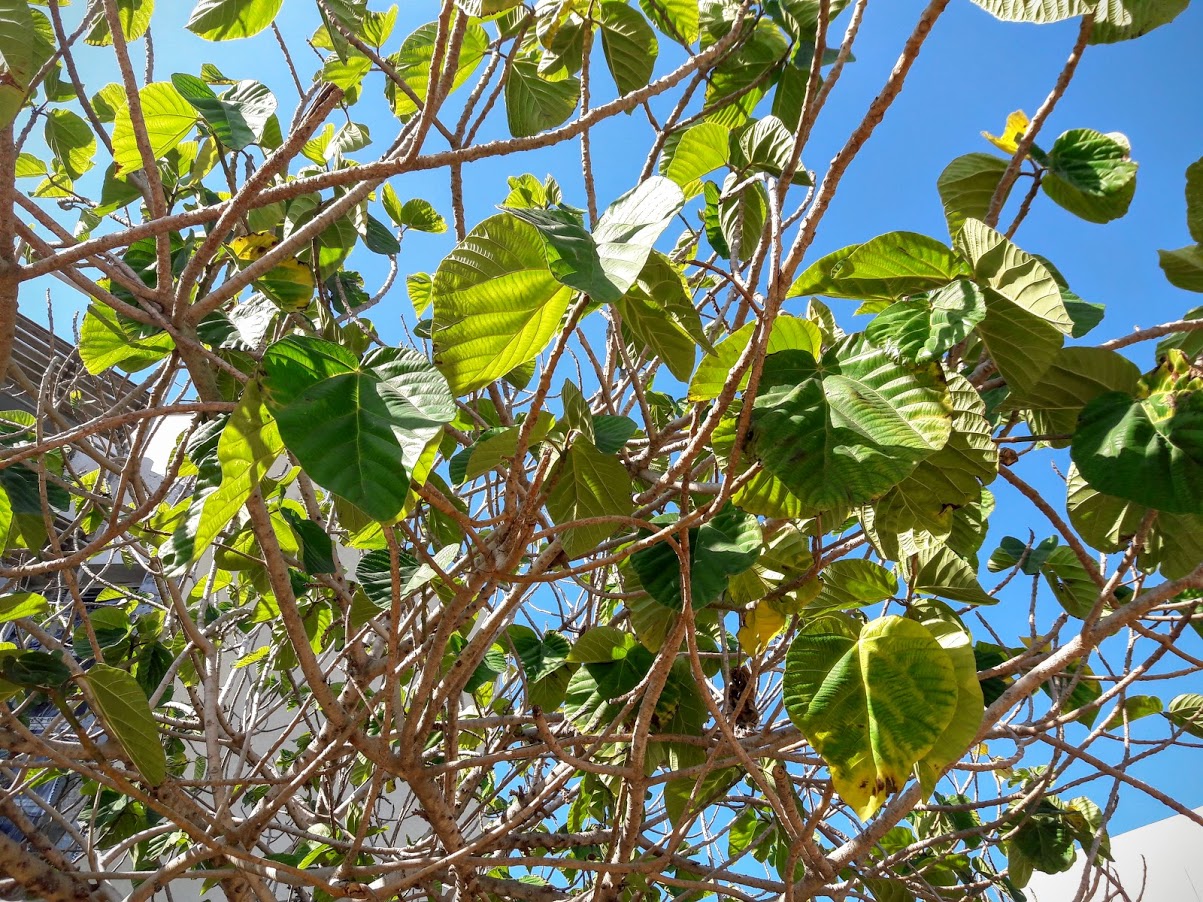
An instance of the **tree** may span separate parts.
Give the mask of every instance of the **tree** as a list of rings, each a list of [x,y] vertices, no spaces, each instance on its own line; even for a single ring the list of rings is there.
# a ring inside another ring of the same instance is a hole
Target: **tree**
[[[1021,899],[1030,874],[1092,863],[1082,882],[1107,879],[1108,821],[1125,786],[1199,819],[1128,766],[1203,736],[1203,696],[1165,694],[1161,681],[1201,670],[1189,646],[1203,588],[1203,307],[1159,327],[1092,344],[1102,308],[1075,295],[1053,263],[1014,243],[1033,203],[1100,224],[1125,214],[1137,184],[1126,138],[1080,127],[1049,140],[1042,129],[1091,45],[1134,39],[1173,20],[1188,0],[972,0],[1001,20],[1081,22],[1068,62],[1033,118],[1012,115],[996,148],[952,159],[936,184],[950,236],[895,231],[817,258],[811,243],[850,165],[897,98],[949,0],[922,9],[888,78],[830,164],[810,172],[801,161],[852,56],[867,0],[441,0],[429,25],[394,36],[397,8],[368,10],[366,0],[299,1],[318,66],[277,28],[283,0],[199,0],[186,27],[215,43],[273,31],[295,85],[255,82],[258,64],[155,76],[152,0],[0,1],[0,370],[37,410],[0,415],[1,646],[0,651],[0,869],[6,898],[149,900],[164,888],[225,899],[811,899]],[[72,350],[32,377],[12,357],[19,310],[44,275],[89,298]],[[646,117],[652,137],[620,197],[599,195],[592,132],[625,114]],[[467,221],[464,173],[498,160],[510,171],[494,216]],[[579,147],[581,193],[524,173],[526,151]],[[1160,253],[1172,285],[1203,292],[1199,244]],[[1187,230],[1203,244],[1203,159],[1186,172]],[[414,233],[447,231],[455,247],[433,266],[405,255]],[[416,173],[451,182],[451,210],[406,195]],[[82,82],[82,45],[102,48],[115,82]],[[368,312],[409,323],[408,341],[384,341]],[[1025,539],[988,533],[991,516],[1032,524]],[[56,780],[80,801],[59,811],[44,792]],[[169,449],[151,472],[143,464],[154,441]],[[851,310],[869,316],[861,331],[844,332]]]

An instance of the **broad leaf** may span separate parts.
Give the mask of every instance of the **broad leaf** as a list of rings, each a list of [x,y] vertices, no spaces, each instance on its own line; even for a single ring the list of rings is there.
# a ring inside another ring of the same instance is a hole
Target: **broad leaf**
[[[1109,391],[1134,392],[1140,376],[1138,368],[1116,352],[1100,348],[1070,347],[1060,349],[1038,384],[1025,391],[1014,391],[1008,401],[1009,405],[1025,411],[1033,434],[1052,436],[1048,441],[1054,447],[1068,447],[1082,408],[1097,396]]]
[[[756,324],[750,322],[715,345],[713,352],[703,357],[689,385],[689,400],[698,402],[710,400],[718,396],[740,357],[751,340]],[[805,351],[815,357],[819,356],[822,342],[819,330],[811,321],[787,315],[781,315],[774,320],[765,351],[766,356],[789,350]],[[739,386],[740,391],[747,387],[748,378],[746,372]]]
[[[283,4],[283,0],[199,0],[185,27],[202,38],[212,41],[221,41],[249,37],[259,33],[273,23]]]
[[[177,147],[195,126],[198,118],[197,112],[170,82],[157,82],[146,85],[139,93],[151,153],[155,159],[161,158]],[[134,134],[130,111],[128,106],[121,108],[116,115],[112,139],[114,159],[118,174],[123,175],[143,169],[143,165]]]
[[[536,358],[559,328],[573,291],[556,280],[548,268],[543,239],[535,228],[505,213],[483,221],[439,264],[432,286],[434,360],[458,396],[482,387]]]
[[[417,101],[390,81],[386,84],[385,92],[396,116],[405,122],[419,110],[419,103],[424,103],[429,83],[438,23],[432,22],[419,28],[405,39],[399,51],[388,58],[397,75],[410,89]],[[451,86],[452,92],[470,78],[488,50],[489,36],[479,22],[472,21],[466,26]]]
[[[1063,208],[1090,222],[1105,223],[1123,216],[1127,211],[1135,192],[1137,165],[1128,158],[1130,149],[1126,138],[1118,134],[1107,135],[1088,129],[1076,129],[1064,133],[1057,139],[1048,155],[1048,169],[1041,184],[1046,194]]]
[[[955,158],[942,172],[937,181],[937,187],[944,209],[950,235],[955,237],[966,219],[984,220],[988,214],[990,202],[1007,167],[1008,161],[992,154],[972,153]]]
[[[525,58],[514,61],[505,85],[505,102],[510,133],[514,137],[529,137],[564,123],[575,110],[580,94],[580,80],[574,76],[552,81],[540,75],[537,62]]]
[[[109,307],[99,304],[94,304],[88,308],[80,328],[79,356],[89,372],[96,376],[114,366],[130,374],[142,370],[165,358],[174,349],[174,340],[165,332],[154,332],[143,334],[144,325],[124,318]]]
[[[1007,21],[1039,23],[1040,24],[1054,22],[1073,17],[1085,15],[1091,12],[1093,4],[1087,0],[972,0],[980,7],[1000,19]]]
[[[857,336],[843,341],[818,361],[807,351],[784,351],[767,357],[752,419],[752,449],[765,468],[812,510],[828,510],[874,500],[909,475],[917,463],[946,444],[951,432],[952,411],[943,374],[937,365],[905,366]]]
[[[201,115],[223,145],[235,150],[241,150],[262,140],[267,122],[276,111],[277,103],[275,98],[265,86],[256,81],[240,81],[219,96],[200,79],[190,75],[174,74],[171,81],[180,93]]]
[[[89,125],[79,116],[69,110],[61,109],[53,109],[47,116],[45,131],[45,140],[69,178],[73,180],[78,179],[92,168],[96,147],[96,141]]]
[[[893,303],[878,314],[865,330],[866,337],[876,345],[896,352],[909,360],[923,363],[937,359],[965,338],[986,315],[985,299],[980,289],[967,279],[958,279],[940,289]]]
[[[613,516],[629,517],[633,510],[630,476],[617,457],[600,453],[592,443],[579,436],[563,457],[552,477],[552,488],[547,500],[548,511],[557,525],[588,518]],[[626,524],[617,521],[584,525],[568,529],[561,533],[561,542],[566,553],[571,559],[584,555]]]
[[[787,296],[794,297],[814,294],[837,298],[891,301],[915,294],[940,288],[967,273],[963,263],[941,242],[920,234],[909,232],[892,232],[877,237],[863,244],[849,247],[825,256],[808,267],[792,285]]]
[[[441,376],[422,356],[411,350],[385,349],[371,353],[362,363],[342,347],[313,338],[291,337],[269,347],[264,357],[264,399],[275,418],[284,443],[313,479],[380,521],[392,519],[404,509],[411,478],[426,447],[455,415],[452,399]]]
[[[660,173],[678,184],[689,198],[702,192],[700,178],[726,164],[730,156],[730,134],[727,128],[717,123],[701,122],[681,132],[674,142],[670,137],[660,161]]]
[[[829,615],[803,626],[789,649],[783,681],[783,701],[792,721],[829,765],[835,789],[862,819],[868,819],[892,793],[902,790],[914,765],[931,750],[957,712],[959,689],[954,660],[924,625],[895,616],[880,618],[861,628],[850,618]]]
[[[646,20],[635,8],[617,0],[608,0],[601,4],[598,20],[605,59],[620,95],[628,94],[646,86],[651,79],[658,53],[658,44],[655,33]]]
[[[166,757],[146,696],[135,678],[126,671],[98,662],[86,674],[87,683],[98,708],[97,713],[112,736],[118,741],[138,770],[150,785],[157,786],[166,778]]]
[[[1095,22],[1090,38],[1091,44],[1106,44],[1138,38],[1159,27],[1173,21],[1189,4],[1190,0],[1098,0],[1095,10]]]

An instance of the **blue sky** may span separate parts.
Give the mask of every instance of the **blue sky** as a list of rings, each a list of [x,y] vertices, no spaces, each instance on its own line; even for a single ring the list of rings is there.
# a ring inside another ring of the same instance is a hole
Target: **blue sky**
[[[1135,199],[1126,218],[1104,226],[1082,222],[1041,196],[1016,239],[1022,248],[1051,258],[1083,299],[1107,304],[1107,317],[1090,340],[1097,341],[1178,317],[1203,299],[1170,286],[1159,271],[1156,250],[1188,244],[1182,188],[1184,167],[1203,155],[1203,116],[1190,88],[1203,83],[1203,4],[1196,4],[1171,25],[1131,43],[1089,48],[1075,80],[1039,139],[1046,148],[1062,130],[1084,127],[1127,134],[1140,169]],[[905,229],[947,238],[935,181],[943,166],[962,153],[992,149],[979,135],[982,129],[998,132],[1011,109],[1035,113],[1060,70],[1078,31],[1075,22],[1038,26],[999,23],[967,0],[953,0],[912,72],[908,87],[851,168],[820,230],[810,258],[887,231]],[[913,0],[871,1],[855,54],[821,119],[803,163],[821,171],[856,123],[883,82],[924,3]],[[261,79],[278,93],[285,119],[297,98],[270,32],[249,40],[218,45],[206,43],[181,28],[193,4],[179,0],[160,0],[154,21],[156,80],[166,80],[172,72],[197,72],[202,62],[215,62],[229,77]],[[468,225],[490,215],[506,195],[505,176],[522,172],[554,175],[564,187],[566,201],[584,207],[576,142],[515,158],[481,162],[466,172]],[[650,140],[646,119],[638,115],[610,121],[593,134],[601,206],[632,187]],[[1194,752],[1177,752],[1135,769],[1137,775],[1164,786],[1173,768],[1175,796],[1191,806],[1203,805],[1203,782]],[[309,3],[288,0],[280,23],[307,79],[317,62],[303,42],[316,20]],[[400,262],[401,274],[433,269],[452,244],[450,236],[408,236]],[[1006,533],[1027,537],[1028,504],[996,483],[1000,510],[984,552]],[[400,197],[424,196],[451,218],[445,172],[399,177],[392,182]],[[371,317],[386,339],[401,339],[400,317],[414,318],[401,283]],[[1113,825],[1117,832],[1168,814],[1158,805],[1128,792]],[[403,36],[436,14],[434,0],[407,0],[386,50],[395,50]],[[353,119],[369,125],[379,145],[389,142],[397,125],[378,100],[352,108]],[[115,78],[107,51],[88,49],[82,54],[85,77],[96,87]],[[1063,492],[1045,453],[1021,473],[1059,499]],[[82,307],[81,298],[57,283],[50,283],[58,328]],[[44,322],[44,283],[26,286],[21,309]],[[354,257],[373,286],[383,271],[380,259],[361,251]],[[499,105],[480,137],[506,137],[504,114]],[[1017,608],[1014,631],[1025,631],[1026,589],[1009,598]],[[614,95],[599,61],[595,93],[603,100]],[[851,302],[831,304],[849,326]],[[1143,370],[1151,365],[1151,347],[1134,357]],[[655,74],[665,74],[673,60],[665,49]],[[1192,633],[1186,640],[1192,652],[1203,653],[1203,646]],[[1046,622],[1054,615],[1051,599],[1044,599]],[[429,148],[441,148],[441,139],[432,133]],[[1198,684],[1165,691],[1200,691]]]

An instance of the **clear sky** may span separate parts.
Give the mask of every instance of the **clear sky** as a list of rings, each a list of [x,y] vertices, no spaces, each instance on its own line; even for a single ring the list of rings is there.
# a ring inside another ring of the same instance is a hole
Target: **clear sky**
[[[1046,148],[1062,130],[1084,127],[1127,134],[1140,169],[1135,199],[1126,218],[1102,227],[1080,221],[1042,196],[1016,238],[1020,247],[1051,258],[1083,299],[1107,304],[1107,315],[1091,342],[1177,318],[1203,299],[1170,286],[1159,271],[1156,250],[1188,244],[1182,191],[1185,166],[1203,156],[1203,110],[1193,90],[1203,83],[1203,2],[1182,14],[1176,22],[1134,42],[1089,48],[1077,77],[1038,140]],[[905,229],[948,238],[935,181],[947,162],[962,153],[992,149],[978,134],[984,129],[998,133],[1011,109],[1034,113],[1058,75],[1076,35],[1077,22],[1040,26],[1000,23],[966,0],[953,0],[917,62],[906,90],[850,170],[820,230],[810,258],[887,231]],[[855,54],[821,119],[803,164],[820,172],[857,122],[884,80],[924,3],[914,0],[871,0]],[[278,94],[285,119],[297,98],[271,33],[228,44],[208,44],[182,29],[193,3],[182,0],[160,0],[153,24],[157,81],[212,61],[230,77],[262,80]],[[490,215],[506,195],[505,176],[525,172],[554,175],[565,188],[565,201],[584,207],[577,142],[526,155],[476,164],[466,172],[468,225]],[[647,121],[637,115],[611,122],[593,132],[601,206],[633,186],[650,141]],[[1197,752],[1190,750],[1135,768],[1136,774],[1168,789],[1191,807],[1203,804],[1203,773]],[[279,21],[307,79],[317,62],[304,41],[316,20],[310,3],[289,0]],[[433,269],[454,241],[448,236],[407,236],[400,261],[401,274]],[[984,554],[1006,533],[1026,537],[1029,508],[996,482],[1000,513],[996,514]],[[424,196],[450,219],[446,173],[421,173],[392,180],[400,197]],[[400,339],[400,317],[414,319],[400,279],[396,290],[371,316],[385,339]],[[435,16],[435,0],[402,0],[398,25],[385,50],[394,51],[405,34]],[[1117,832],[1165,816],[1169,812],[1128,792],[1112,827]],[[368,124],[379,146],[391,140],[397,125],[378,100],[351,109],[354,120]],[[84,71],[94,88],[114,78],[107,51],[86,49]],[[56,282],[51,285],[58,329],[82,306],[81,298]],[[1059,498],[1064,491],[1044,456],[1023,474]],[[26,286],[21,309],[44,322],[44,284]],[[383,273],[382,259],[359,250],[354,258],[372,287]],[[506,137],[504,114],[499,103],[481,137]],[[596,94],[607,100],[614,90],[598,65]],[[835,301],[832,305],[850,327],[852,303]],[[1026,614],[1026,591],[1011,600],[1021,620]],[[667,73],[674,57],[665,50],[656,75]],[[1203,644],[1192,634],[1185,638],[1192,652],[1203,653]],[[1151,348],[1135,358],[1143,370],[1151,365]],[[428,148],[439,149],[442,141],[433,131]],[[1165,691],[1203,691],[1195,684]]]

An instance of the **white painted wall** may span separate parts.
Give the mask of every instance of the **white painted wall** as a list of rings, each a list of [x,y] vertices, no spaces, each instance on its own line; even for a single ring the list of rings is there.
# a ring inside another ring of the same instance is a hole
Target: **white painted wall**
[[[1070,871],[1057,875],[1035,874],[1025,893],[1036,902],[1083,902],[1110,899],[1150,902],[1203,902],[1203,827],[1181,814],[1112,838],[1113,871],[1127,895],[1112,895],[1114,887],[1101,881],[1084,895],[1078,895],[1082,874],[1082,855]],[[1197,808],[1195,813],[1203,815],[1203,808]]]

